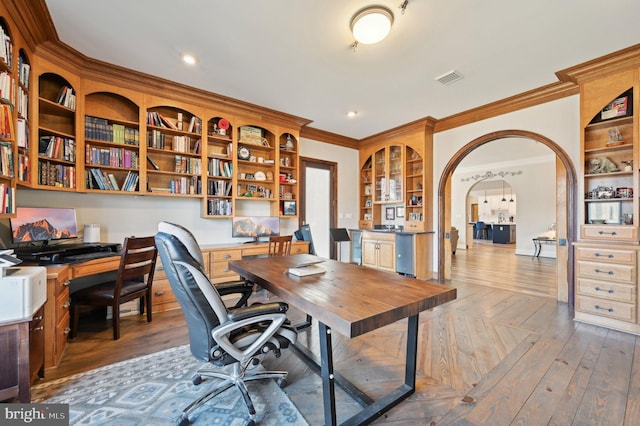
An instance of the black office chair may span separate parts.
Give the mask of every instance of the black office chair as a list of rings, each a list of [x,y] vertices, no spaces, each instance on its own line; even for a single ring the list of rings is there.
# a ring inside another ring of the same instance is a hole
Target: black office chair
[[[176,236],[163,232],[158,232],[155,237],[156,245],[170,285],[181,307],[186,320],[189,333],[190,349],[194,357],[200,360],[209,362],[214,368],[202,368],[191,379],[196,386],[202,382],[203,377],[211,377],[223,380],[215,389],[199,398],[184,409],[179,419],[180,426],[184,426],[190,423],[190,414],[199,407],[227,389],[235,386],[242,395],[250,416],[247,425],[254,425],[255,410],[247,389],[245,382],[253,380],[268,379],[277,379],[281,386],[285,383],[286,371],[258,371],[246,370],[252,365],[256,366],[267,353],[272,352],[278,357],[281,349],[296,341],[297,334],[295,330],[286,325],[288,305],[281,302],[260,304],[229,310],[207,276],[201,265],[189,252]],[[231,366],[231,371],[227,373],[217,367]]]
[[[185,247],[191,255],[200,265],[204,270],[205,268],[203,255],[195,237],[188,229],[180,225],[164,221],[158,224],[158,231],[166,233],[175,236]],[[247,302],[253,292],[253,284],[244,280],[235,280],[227,282],[214,284],[218,293],[222,296],[232,295],[239,298],[231,308],[235,308],[247,305]]]

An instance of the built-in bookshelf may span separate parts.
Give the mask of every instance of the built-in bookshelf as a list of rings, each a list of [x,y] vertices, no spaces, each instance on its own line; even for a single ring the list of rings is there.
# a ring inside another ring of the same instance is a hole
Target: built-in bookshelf
[[[373,222],[374,218],[373,211],[373,180],[372,175],[373,171],[372,164],[372,156],[368,155],[360,167],[360,206],[359,229],[373,229]]]
[[[277,201],[275,177],[276,169],[276,142],[275,135],[269,131],[259,126],[240,126],[237,145],[237,190],[235,199],[273,201]]]
[[[207,121],[207,139],[205,160],[207,164],[206,183],[205,181],[206,195],[204,209],[204,217],[231,217],[234,211],[233,204],[233,175],[234,171],[233,158],[233,140],[234,130],[229,120],[223,117],[214,117]]]
[[[146,137],[147,171],[147,191],[155,195],[163,195],[168,194],[177,195],[200,196],[202,192],[202,119],[187,111],[174,107],[163,106],[147,109],[147,133]]]
[[[4,19],[0,17],[0,218],[15,213],[15,185],[14,181],[15,173],[14,152],[16,137],[14,122],[15,92],[14,93],[15,79],[12,71],[13,61],[13,45],[9,29]]]
[[[98,92],[85,95],[84,139],[85,163],[85,189],[89,191],[107,191],[140,192],[139,180],[141,159],[140,150],[139,106],[125,97],[114,93]]]
[[[31,68],[28,56],[24,49],[20,49],[18,56],[18,78],[16,98],[16,110],[17,114],[16,125],[16,138],[17,152],[16,175],[18,182],[28,185],[31,183],[30,166],[29,113],[29,90],[30,72]]]
[[[58,189],[76,189],[76,161],[75,122],[76,118],[74,89],[66,79],[54,73],[45,73],[39,76],[38,121],[38,173],[37,186],[54,187]]]
[[[293,134],[289,133],[285,133],[280,136],[279,147],[279,167],[278,186],[279,212],[280,216],[289,217],[297,217],[299,209],[298,202],[298,142]]]
[[[405,214],[405,222],[422,222],[424,218],[423,196],[424,192],[423,184],[424,180],[423,166],[424,168],[423,160],[419,153],[411,147],[407,147],[405,155],[406,160],[405,165],[405,201],[406,205]]]

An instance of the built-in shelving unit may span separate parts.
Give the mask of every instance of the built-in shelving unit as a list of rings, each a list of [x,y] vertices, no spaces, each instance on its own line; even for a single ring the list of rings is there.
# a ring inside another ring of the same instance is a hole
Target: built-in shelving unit
[[[266,129],[256,126],[240,126],[237,147],[237,190],[235,199],[273,201],[278,201],[275,182],[276,170],[276,142],[275,135]]]
[[[31,66],[27,53],[24,49],[20,49],[18,56],[18,77],[16,103],[17,120],[16,121],[16,136],[17,154],[16,175],[18,183],[29,185],[31,182],[30,169],[31,171],[30,163],[29,116],[29,86]]]
[[[234,211],[233,200],[234,193],[233,188],[234,161],[233,156],[233,140],[234,130],[229,120],[223,117],[214,117],[207,122],[207,142],[205,151],[207,166],[207,172],[205,185],[206,189],[206,196],[204,208],[204,217],[231,217]]]
[[[373,229],[373,221],[374,217],[373,212],[373,179],[372,175],[373,171],[372,166],[372,156],[367,156],[360,168],[360,208],[359,229]]]
[[[407,146],[405,156],[405,177],[406,181],[405,186],[405,201],[406,205],[405,212],[405,222],[422,222],[424,218],[423,199],[423,184],[424,180],[423,167],[423,159],[417,151]]]
[[[278,186],[279,212],[280,216],[289,217],[296,217],[298,214],[298,183],[299,179],[298,174],[298,142],[292,133],[286,133],[280,136],[279,147],[279,167]]]
[[[0,138],[0,217],[5,217],[15,213],[15,159],[14,155],[16,144],[16,130],[14,125],[15,95],[14,88],[16,83],[13,71],[13,44],[9,29],[4,19],[0,17]]]
[[[174,107],[163,106],[147,109],[147,133],[146,137],[147,173],[147,191],[156,195],[176,195],[199,196],[202,192],[202,122],[200,118],[187,111]]]

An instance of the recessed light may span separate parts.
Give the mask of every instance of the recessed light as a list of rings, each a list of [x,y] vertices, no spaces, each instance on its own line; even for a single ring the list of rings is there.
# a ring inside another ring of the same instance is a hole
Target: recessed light
[[[347,117],[352,118],[358,115],[357,111],[348,111],[347,116]]]
[[[190,54],[183,54],[182,57],[183,62],[184,62],[189,65],[194,65],[196,62],[196,57]]]

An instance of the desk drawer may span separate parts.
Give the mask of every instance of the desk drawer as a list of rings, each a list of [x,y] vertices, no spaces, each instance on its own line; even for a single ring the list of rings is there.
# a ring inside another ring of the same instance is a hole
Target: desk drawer
[[[291,255],[298,254],[308,254],[308,245],[306,244],[292,244],[291,249]]]
[[[56,305],[55,310],[56,314],[55,317],[59,319],[68,313],[70,309],[70,300],[68,288],[64,288],[66,289],[56,297]]]
[[[242,249],[242,256],[251,256],[255,255],[268,254],[269,251],[268,244],[263,245],[255,247],[247,247]]]
[[[635,265],[602,264],[603,263],[578,260],[576,263],[576,275],[579,277],[592,278],[598,280],[612,281],[635,285],[636,271]]]
[[[588,260],[592,261],[612,263],[632,265],[636,264],[636,250],[616,249],[605,247],[596,247],[576,246],[576,259],[581,260]]]
[[[216,279],[219,278],[228,277],[233,278],[226,281],[229,281],[236,278],[233,277],[238,277],[237,273],[236,273],[229,268],[229,262],[217,262],[212,265],[212,278]]]
[[[636,286],[603,281],[599,281],[583,278],[577,278],[577,290],[579,294],[585,295],[608,300],[615,300],[628,303],[636,303]]]
[[[241,259],[242,255],[242,249],[234,249],[236,250],[215,251],[211,253],[211,261],[214,262],[222,261],[237,260]]]
[[[578,295],[576,298],[576,310],[583,312],[628,322],[636,323],[636,311],[635,304],[629,304],[621,302],[604,300],[599,298],[595,298],[586,296]]]
[[[582,225],[581,229],[582,239],[597,240],[615,241],[624,242],[638,242],[638,231],[636,226],[622,225]]]
[[[59,321],[56,325],[54,339],[55,339],[54,348],[55,360],[56,364],[52,366],[56,366],[58,362],[59,362],[67,343],[67,339],[70,332],[70,314],[67,312]]]
[[[153,296],[152,302],[154,307],[154,311],[156,310],[155,307],[156,306],[164,303],[176,301],[175,295],[172,291],[169,281],[167,279],[155,280],[155,278],[152,286]]]

